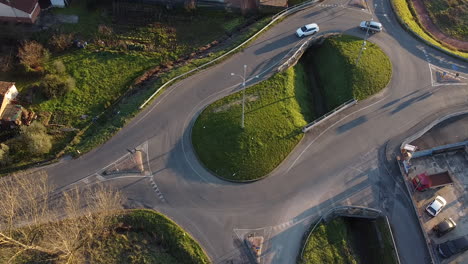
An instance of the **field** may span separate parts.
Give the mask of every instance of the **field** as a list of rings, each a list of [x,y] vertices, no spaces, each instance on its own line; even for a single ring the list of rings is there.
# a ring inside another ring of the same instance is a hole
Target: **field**
[[[161,20],[148,23],[115,23],[109,13],[109,6],[100,6],[89,12],[84,2],[73,2],[69,8],[52,10],[57,15],[79,15],[79,24],[63,24],[58,28],[34,36],[48,48],[47,41],[54,32],[73,33],[75,40],[88,41],[89,45],[84,49],[72,48],[63,52],[53,52],[45,67],[47,71],[53,70],[55,62],[60,61],[66,66],[66,73],[76,80],[76,88],[64,96],[47,100],[35,87],[41,82],[41,77],[36,75],[25,75],[14,69],[10,72],[0,73],[0,80],[15,81],[21,95],[32,94],[32,105],[26,105],[55,126],[68,128],[71,132],[54,131],[54,147],[51,153],[38,157],[21,157],[17,155],[12,157],[15,168],[54,157],[68,145],[66,151],[76,155],[75,146],[82,152],[89,150],[108,139],[131,117],[138,111],[138,107],[155,88],[170,77],[195,67],[210,58],[229,49],[232,45],[221,46],[210,56],[201,59],[198,54],[182,67],[172,70],[174,61],[182,61],[216,40],[226,38],[248,22],[246,18],[237,14],[214,10],[200,10],[188,13],[182,10],[166,11]],[[148,70],[158,67],[164,70],[156,81],[140,89],[128,93],[136,79]],[[233,44],[247,37],[253,31],[247,30],[232,40]],[[251,29],[256,30],[268,20],[262,20]],[[106,112],[106,118],[93,121]],[[87,130],[91,124],[91,131]],[[126,94],[126,98],[121,97]]]

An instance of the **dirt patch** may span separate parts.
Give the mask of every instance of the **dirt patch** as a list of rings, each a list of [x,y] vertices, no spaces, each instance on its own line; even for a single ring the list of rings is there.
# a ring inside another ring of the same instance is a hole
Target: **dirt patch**
[[[212,112],[216,113],[226,111],[232,107],[236,105],[240,105],[242,102],[242,100],[241,99],[229,103],[219,107],[212,110]],[[255,101],[259,99],[259,96],[257,95],[250,95],[245,97],[246,101],[247,102],[251,102]]]

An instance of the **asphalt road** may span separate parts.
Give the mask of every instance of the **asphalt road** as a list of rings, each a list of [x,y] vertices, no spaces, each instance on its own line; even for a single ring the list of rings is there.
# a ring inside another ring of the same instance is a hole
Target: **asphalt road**
[[[150,177],[115,177],[111,182],[123,190],[134,206],[153,208],[167,214],[194,236],[201,244],[215,263],[246,263],[245,253],[238,240],[247,232],[254,231],[264,234],[267,239],[263,263],[294,263],[300,246],[300,240],[309,223],[336,205],[362,205],[381,209],[388,215],[393,226],[402,263],[426,263],[428,255],[412,209],[392,160],[393,148],[404,136],[431,121],[440,114],[467,108],[467,85],[442,85],[431,79],[436,66],[451,73],[455,64],[462,77],[468,77],[468,65],[456,60],[422,44],[403,30],[396,21],[388,3],[378,0],[371,4],[372,13],[347,6],[347,1],[328,0],[320,4],[292,15],[263,34],[242,51],[223,62],[170,87],[106,144],[75,160],[64,161],[46,168],[53,183],[60,188],[77,182],[84,184],[93,179],[105,179],[99,173],[105,167],[128,153],[127,149],[142,147],[147,154]],[[393,76],[387,88],[381,93],[346,110],[307,134],[287,159],[266,179],[249,184],[233,184],[218,179],[204,169],[194,156],[190,141],[190,127],[202,109],[214,101],[240,89],[239,80],[230,76],[231,71],[241,73],[243,64],[248,64],[248,76],[260,75],[261,79],[267,78],[286,55],[303,41],[294,36],[294,30],[306,23],[314,22],[320,24],[320,33],[339,32],[363,37],[364,33],[357,29],[359,22],[372,17],[383,24],[385,31],[371,36],[369,40],[379,45],[390,58],[393,65]]]

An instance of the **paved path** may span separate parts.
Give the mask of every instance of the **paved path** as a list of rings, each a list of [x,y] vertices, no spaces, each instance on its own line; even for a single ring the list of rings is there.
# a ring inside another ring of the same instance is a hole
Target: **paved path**
[[[403,263],[423,263],[428,259],[424,242],[392,158],[393,141],[427,121],[443,112],[467,108],[467,86],[462,83],[455,85],[437,83],[433,78],[433,72],[442,69],[450,73],[455,64],[463,78],[468,77],[468,66],[422,44],[401,29],[386,1],[378,0],[369,3],[371,10],[351,8],[345,0],[328,0],[316,6],[292,15],[262,35],[242,51],[219,64],[179,82],[167,89],[107,143],[77,159],[56,164],[47,168],[52,182],[60,187],[97,181],[109,181],[124,191],[133,206],[153,208],[171,217],[197,239],[215,263],[247,263],[241,241],[243,235],[255,229],[265,235],[264,263],[294,263],[300,246],[300,239],[310,223],[324,212],[337,205],[362,205],[382,209],[391,219]],[[202,109],[214,101],[239,90],[238,78],[229,77],[231,72],[240,72],[244,64],[248,65],[248,76],[260,75],[261,79],[266,79],[289,52],[303,42],[293,34],[296,29],[306,23],[315,22],[320,25],[321,33],[340,32],[363,37],[363,32],[357,28],[360,21],[372,17],[383,24],[384,32],[370,36],[369,40],[379,45],[390,58],[393,66],[393,77],[387,88],[378,95],[363,101],[328,120],[306,135],[302,141],[284,162],[266,179],[249,184],[233,184],[218,179],[205,170],[196,160],[190,141],[191,126]],[[101,173],[103,168],[127,155],[127,149],[140,148],[147,154],[147,177],[130,176],[104,177]]]

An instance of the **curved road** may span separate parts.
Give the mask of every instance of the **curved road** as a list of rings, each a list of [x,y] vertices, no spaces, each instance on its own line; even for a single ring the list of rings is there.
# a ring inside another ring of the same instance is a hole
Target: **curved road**
[[[454,64],[463,78],[468,77],[468,65],[458,61],[422,44],[402,30],[396,21],[388,3],[378,0],[371,3],[371,11],[361,10],[347,5],[348,1],[328,0],[289,17],[263,34],[244,50],[224,62],[180,82],[169,88],[106,144],[75,160],[64,161],[46,168],[54,185],[62,187],[75,183],[85,184],[97,180],[109,179],[126,193],[133,206],[154,208],[168,215],[190,232],[201,244],[215,263],[246,263],[246,257],[239,240],[246,232],[253,231],[264,234],[267,239],[263,263],[294,263],[303,233],[311,222],[331,207],[344,204],[369,206],[381,209],[389,216],[394,229],[402,263],[423,263],[428,260],[428,255],[412,209],[393,164],[387,161],[395,144],[411,129],[416,129],[446,113],[467,108],[467,85],[442,85],[430,76],[437,70],[452,72]],[[230,76],[230,72],[240,72],[243,64],[248,64],[248,76],[260,75],[262,80],[270,76],[281,60],[303,41],[295,37],[294,30],[308,22],[318,23],[322,33],[339,32],[363,37],[364,33],[356,28],[359,22],[372,17],[384,24],[384,32],[370,36],[369,40],[379,45],[390,58],[393,65],[393,77],[387,88],[381,93],[346,110],[307,134],[289,157],[266,179],[249,184],[235,184],[221,181],[202,168],[194,156],[189,137],[191,125],[204,107],[216,100],[238,90],[240,86],[237,79]],[[99,174],[105,167],[128,154],[127,149],[140,148],[147,154],[150,173],[147,177],[112,177]]]

